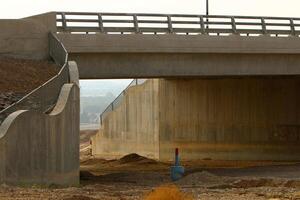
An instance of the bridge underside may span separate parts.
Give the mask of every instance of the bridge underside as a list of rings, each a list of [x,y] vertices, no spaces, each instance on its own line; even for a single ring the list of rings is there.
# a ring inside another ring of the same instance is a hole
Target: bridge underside
[[[211,36],[203,35],[193,36],[171,35],[136,35],[82,34],[57,34],[65,45],[72,59],[78,63],[79,71],[81,79],[120,78],[178,77],[205,76],[230,76],[243,75],[247,76],[256,75],[296,75],[300,74],[300,56],[297,55],[300,53],[300,40],[295,37],[278,38],[265,36],[255,37],[229,36]]]
[[[82,79],[120,78],[151,78],[155,77],[159,78],[176,77],[218,76],[234,76],[273,75],[300,75],[300,56],[296,55],[256,54],[207,54],[167,53],[163,54],[155,53],[104,53],[100,54],[92,53],[87,54],[71,54],[71,59],[77,61],[79,67],[80,77]]]

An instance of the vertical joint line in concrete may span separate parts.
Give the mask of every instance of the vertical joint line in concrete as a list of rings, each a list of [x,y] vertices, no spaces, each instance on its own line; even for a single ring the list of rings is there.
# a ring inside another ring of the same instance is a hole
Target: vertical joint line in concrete
[[[103,25],[102,14],[98,14],[98,18],[99,28],[101,33],[104,33],[104,29]]]
[[[267,32],[265,20],[264,18],[261,18],[262,30],[262,32],[265,36],[267,33]]]
[[[134,25],[135,29],[135,33],[139,34],[140,32],[138,22],[137,15],[133,15]]]
[[[172,24],[171,17],[169,14],[167,17],[168,23],[168,27],[169,33],[173,33],[173,29]]]

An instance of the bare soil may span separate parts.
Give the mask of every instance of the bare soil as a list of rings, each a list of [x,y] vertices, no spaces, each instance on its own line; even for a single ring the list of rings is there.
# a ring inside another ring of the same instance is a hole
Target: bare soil
[[[49,61],[44,61],[21,59],[17,59],[4,57],[0,57],[0,111],[23,97],[23,96],[27,94],[53,77],[58,73],[59,67],[53,63]]]
[[[92,200],[96,199],[103,200],[115,200],[119,199],[124,200],[142,199],[149,200],[157,199],[168,200],[181,200],[202,199],[209,200],[216,199],[233,200],[241,199],[252,200],[256,199],[261,200],[265,199],[269,200],[288,199],[294,200],[300,198],[300,163],[284,162],[262,162],[226,161],[204,160],[186,162],[182,163],[186,169],[186,174],[182,179],[176,182],[171,182],[169,174],[171,163],[160,162],[140,156],[136,154],[131,154],[118,159],[109,160],[92,157],[89,152],[90,147],[87,139],[88,135],[95,134],[90,132],[85,132],[81,134],[81,183],[80,187],[60,188],[55,186],[48,188],[35,187],[23,188],[4,185],[0,186],[0,199],[39,199]]]

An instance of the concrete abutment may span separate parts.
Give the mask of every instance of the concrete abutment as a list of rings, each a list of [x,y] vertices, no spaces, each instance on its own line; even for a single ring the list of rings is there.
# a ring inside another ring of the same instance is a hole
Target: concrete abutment
[[[120,106],[106,117],[101,132],[93,140],[93,154],[108,153],[108,149],[115,154],[121,155],[126,153],[135,152],[146,156],[150,152],[153,157],[162,160],[169,160],[173,158],[174,147],[179,147],[181,151],[181,157],[186,160],[197,159],[242,160],[300,160],[300,131],[300,97],[299,93],[300,87],[300,76],[261,76],[259,77],[251,77],[182,79],[151,79],[142,85],[130,88]],[[102,149],[94,148],[101,141]],[[144,149],[140,147],[147,144]],[[152,145],[152,148],[146,147]],[[143,151],[148,148],[147,152]]]

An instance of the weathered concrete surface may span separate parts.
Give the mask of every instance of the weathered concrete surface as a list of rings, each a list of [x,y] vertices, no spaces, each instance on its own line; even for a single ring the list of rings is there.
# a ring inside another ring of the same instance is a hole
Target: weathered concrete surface
[[[280,54],[300,54],[300,39],[297,37],[272,37],[268,36],[248,37],[239,36],[235,35],[229,36],[192,35],[186,36],[187,35],[167,34],[162,35],[132,34],[79,34],[59,33],[57,36],[64,44],[69,53],[242,53],[249,54],[247,53]]]
[[[0,56],[9,56],[18,58],[37,59],[49,59],[49,52],[48,35],[50,31],[56,32],[56,14],[53,12],[22,19],[0,19],[0,25],[1,29],[0,34]]]
[[[158,80],[151,80],[141,85],[129,88],[121,104],[116,110],[111,112],[104,120],[102,129],[97,135],[92,138],[92,150],[93,154],[110,155],[124,155],[137,152],[142,155],[158,159],[158,144],[159,146],[158,137],[158,129],[159,125],[158,118]]]
[[[208,158],[226,160],[300,160],[300,121],[299,108],[300,97],[299,93],[300,85],[300,77],[295,76],[281,77],[257,77],[190,79],[159,79],[157,97],[151,95],[151,98],[158,99],[153,106],[158,108],[147,111],[158,117],[154,122],[159,124],[158,132],[159,144],[159,160],[173,160],[174,148],[179,146],[181,153],[181,158],[187,160]],[[127,107],[122,106],[106,117],[102,131],[93,141],[93,148],[101,141],[105,141],[102,145],[112,149],[115,154],[124,152],[124,148],[139,142],[126,140],[130,136],[122,124],[129,120],[132,129],[146,122],[148,118],[130,116],[126,115],[127,111],[143,100],[132,96],[130,92],[126,95]],[[145,128],[143,132],[136,131],[137,135],[153,135],[153,131]],[[136,116],[142,115],[142,111],[136,110]],[[153,84],[154,80],[148,80],[145,84]],[[127,101],[134,97],[136,101]],[[131,91],[138,90],[134,86]],[[140,91],[140,95],[147,91]],[[135,153],[140,153],[138,148]]]
[[[204,35],[188,36],[172,34],[160,35],[145,35],[141,34],[121,35],[99,34],[88,35],[82,34],[68,34],[65,33],[57,35],[64,44],[72,60],[76,61],[79,68],[80,78],[84,79],[103,78],[146,78],[212,76],[261,75],[293,75],[300,74],[300,58],[298,54],[300,53],[300,41],[299,37],[273,37],[265,36],[253,37],[231,36],[210,36]]]
[[[299,116],[300,98],[299,92],[300,86],[300,77],[256,77],[251,78],[243,77],[244,78],[225,79],[171,80],[161,80],[159,88],[160,100],[160,127],[159,131],[160,145],[160,159],[164,160],[172,158],[174,148],[179,146],[182,158],[187,159],[205,158],[235,160],[300,160],[300,136],[300,114]]]
[[[36,184],[48,185],[55,184],[68,186],[71,185],[79,185],[79,126],[80,122],[79,117],[79,84],[77,64],[71,61],[64,66],[69,73],[67,78],[70,83],[64,84],[61,89],[59,97],[54,108],[50,111],[44,110],[49,114],[44,114],[43,110],[34,111],[32,110],[19,110],[9,115],[0,126],[0,183],[5,183],[21,185],[23,184],[27,185]],[[42,91],[47,92],[48,86]]]
[[[79,89],[77,85],[73,84],[65,84],[62,88],[57,104],[53,111],[48,115],[37,112],[21,110],[15,112],[8,116],[0,127],[0,183],[19,184],[43,184],[48,185],[52,184],[69,185],[77,185],[79,182]]]

